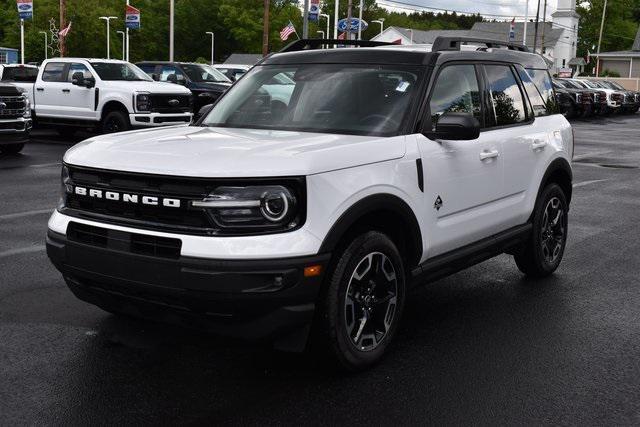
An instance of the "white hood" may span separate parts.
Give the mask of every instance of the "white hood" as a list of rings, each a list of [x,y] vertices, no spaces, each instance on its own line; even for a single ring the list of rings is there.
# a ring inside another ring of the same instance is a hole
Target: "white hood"
[[[84,141],[71,148],[63,158],[67,164],[104,169],[157,174],[199,177],[254,177],[307,175],[400,158],[405,154],[405,140],[403,136],[390,138],[280,131],[177,126],[167,128],[135,131],[101,136]]]
[[[146,92],[160,94],[191,94],[190,90],[183,86],[177,84],[151,81],[124,81],[119,80],[115,81],[102,81],[101,86],[130,92]]]

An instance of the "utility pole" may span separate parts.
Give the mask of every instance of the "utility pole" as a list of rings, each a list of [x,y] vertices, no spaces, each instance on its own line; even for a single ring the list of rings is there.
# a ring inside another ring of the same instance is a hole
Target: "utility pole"
[[[25,58],[24,49],[24,45],[25,47],[24,40],[24,19],[21,19],[20,22],[21,43],[21,64],[24,65],[24,56]]]
[[[346,25],[347,35],[348,39],[351,40],[351,24],[352,20],[353,4],[353,0],[348,0],[347,17]]]
[[[170,32],[169,39],[170,37],[169,44],[169,61],[172,62],[174,61],[174,16],[175,2],[174,0],[170,0],[170,29],[169,27]]]
[[[268,55],[269,47],[269,28],[270,10],[269,12],[270,0],[264,0],[264,5],[263,28],[263,36],[262,53],[263,57]]]
[[[334,39],[338,39],[338,32],[339,12],[339,0],[335,0],[335,4],[334,21]]]
[[[523,34],[523,45],[527,46],[526,45],[527,43],[527,32],[528,18],[529,4],[529,0],[526,0],[525,18]]]
[[[211,36],[211,65],[214,65],[214,48],[215,34],[212,32],[206,32],[206,34]]]
[[[305,39],[309,39],[308,35],[309,23],[308,19],[309,13],[310,4],[310,0],[304,0],[303,21],[303,31],[302,38]]]
[[[600,29],[597,49],[596,66],[596,77],[599,77],[600,65],[600,53],[602,37],[603,30],[605,19],[607,4],[607,0],[605,0],[604,3],[602,16]]]
[[[65,16],[66,14],[66,0],[60,0],[59,5],[59,10],[60,30],[66,28]],[[65,57],[66,53],[66,36],[61,36],[63,37],[59,37],[59,45],[60,57]]]
[[[540,0],[538,0],[536,16],[535,24],[534,39],[533,51],[536,53],[537,45],[538,27],[539,23],[540,1]]]
[[[125,61],[129,62],[129,54],[130,50],[129,45],[129,28],[125,21],[125,57]],[[126,0],[126,5],[129,6],[130,4],[130,0]]]
[[[358,40],[361,40],[362,38],[362,22],[363,16],[364,0],[360,0],[359,9],[359,13],[358,32]]]
[[[544,44],[545,36],[546,16],[547,4],[547,0],[544,0],[543,17],[543,22],[541,40],[541,53],[544,54],[545,52],[545,42]]]

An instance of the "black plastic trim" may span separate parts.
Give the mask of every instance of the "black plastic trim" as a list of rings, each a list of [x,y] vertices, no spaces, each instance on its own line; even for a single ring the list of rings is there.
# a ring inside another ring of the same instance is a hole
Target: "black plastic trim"
[[[418,186],[421,192],[424,192],[424,174],[422,160],[421,158],[417,158],[416,161],[417,172]]]

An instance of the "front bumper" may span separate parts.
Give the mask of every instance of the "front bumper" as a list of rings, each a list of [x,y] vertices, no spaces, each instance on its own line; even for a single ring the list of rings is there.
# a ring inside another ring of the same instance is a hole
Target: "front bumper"
[[[16,119],[4,119],[0,120],[0,144],[7,144],[24,143],[29,140],[30,131],[32,127],[32,120],[25,118],[18,118]]]
[[[130,115],[130,122],[133,127],[157,127],[184,124],[189,124],[193,117],[193,113],[134,113]]]
[[[78,298],[113,312],[120,312],[144,318],[208,330],[217,334],[255,340],[286,341],[281,347],[298,350],[304,346],[322,281],[322,274],[305,278],[304,267],[320,264],[323,273],[330,257],[326,255],[269,260],[218,260],[179,256],[174,259],[128,251],[127,233],[108,229],[113,244],[105,243],[101,246],[79,242],[70,237],[49,230],[46,243],[48,257],[64,277],[69,287]],[[294,337],[294,342],[286,343],[287,337]]]

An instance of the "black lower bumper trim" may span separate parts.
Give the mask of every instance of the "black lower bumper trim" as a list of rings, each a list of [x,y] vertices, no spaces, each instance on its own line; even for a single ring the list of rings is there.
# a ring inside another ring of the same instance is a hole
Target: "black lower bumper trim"
[[[77,297],[112,312],[121,312],[144,318],[201,328],[223,335],[252,339],[274,339],[309,325],[313,317],[316,302],[322,282],[322,276],[304,277],[304,267],[312,265],[322,265],[323,271],[331,255],[269,260],[213,260],[181,256],[177,259],[137,254],[73,241],[62,235],[49,231],[47,238],[47,253],[52,262],[63,275],[69,287]]]

